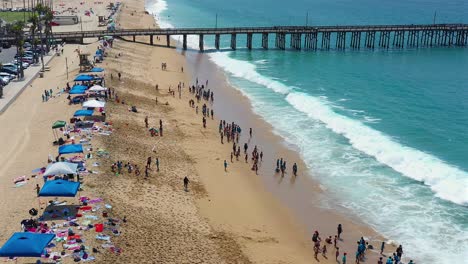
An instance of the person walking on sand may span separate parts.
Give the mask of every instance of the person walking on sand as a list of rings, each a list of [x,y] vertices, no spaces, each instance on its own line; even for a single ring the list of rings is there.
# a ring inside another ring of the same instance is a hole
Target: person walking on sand
[[[147,165],[145,168],[145,179],[147,179],[149,175],[149,168]]]
[[[227,171],[227,167],[228,165],[226,160],[224,160],[224,169],[226,173]],[[231,158],[232,160],[232,155]]]
[[[377,263],[378,264],[383,264],[383,259],[384,258],[380,257]]]
[[[188,185],[190,181],[189,180],[187,176],[185,176],[183,180],[184,185],[184,189],[187,193],[188,191]]]
[[[251,139],[252,137],[252,128],[250,128],[249,133]]]
[[[342,262],[341,264],[346,264],[347,258],[347,253],[345,253],[347,252],[343,253]]]
[[[380,250],[380,254],[382,255],[385,247],[385,243],[386,242],[382,241]]]
[[[327,248],[325,243],[322,248],[322,256],[325,258],[327,258],[326,254],[327,252]]]
[[[118,76],[119,82],[121,79],[121,74],[122,73],[118,72]]]
[[[39,183],[38,185],[37,183],[35,189],[38,197],[39,197],[40,189]]]
[[[335,259],[338,263],[338,258],[340,254],[339,249],[339,247],[336,247],[335,258]]]
[[[336,234],[333,241],[334,245],[334,247],[337,248],[337,242],[338,238]]]
[[[342,226],[340,223],[337,228],[337,231],[338,239],[342,240],[341,239],[341,235],[343,231]]]
[[[156,164],[157,172],[159,172],[159,159],[160,158],[156,157],[155,166]]]
[[[153,157],[148,157],[147,160],[147,166],[146,164],[147,168],[151,169],[149,168],[151,168],[152,158]]]
[[[248,154],[246,152],[245,157],[245,162],[248,163]]]
[[[145,126],[147,129],[149,125],[148,122],[148,116],[146,116],[144,120],[145,124]]]
[[[231,163],[233,163],[233,153],[232,151],[230,156],[231,160]]]
[[[319,248],[315,247],[314,248],[314,257],[317,261],[318,260]]]
[[[297,165],[295,162],[292,168],[293,172],[294,177],[295,176],[297,176]]]

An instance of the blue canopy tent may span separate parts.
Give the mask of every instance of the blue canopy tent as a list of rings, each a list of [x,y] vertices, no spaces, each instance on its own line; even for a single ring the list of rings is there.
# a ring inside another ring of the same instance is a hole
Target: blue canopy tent
[[[69,93],[72,94],[84,94],[88,88],[87,86],[79,85],[75,85],[77,86],[73,86]]]
[[[83,148],[81,144],[72,144],[68,145],[64,145],[59,147],[59,153],[60,155],[65,154],[82,153],[83,153]]]
[[[76,81],[90,81],[94,80],[94,77],[89,75],[79,75],[73,80]]]
[[[60,180],[53,180],[45,182],[39,193],[39,197],[75,197],[78,191],[80,186],[80,182],[75,182],[63,180],[59,179]]]
[[[80,109],[82,110],[77,110],[74,114],[75,117],[82,116],[92,116],[94,111],[95,110],[90,110]]]
[[[102,72],[105,70],[102,68],[97,67],[93,68],[90,72]]]
[[[11,238],[0,248],[0,257],[41,257],[42,254],[44,254],[44,250],[50,242],[54,239],[55,235],[53,234],[46,234],[28,233],[18,232],[13,234]]]

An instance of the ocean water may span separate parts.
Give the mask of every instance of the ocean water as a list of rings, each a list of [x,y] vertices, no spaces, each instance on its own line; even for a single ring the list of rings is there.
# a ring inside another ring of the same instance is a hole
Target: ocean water
[[[338,206],[347,208],[387,237],[404,245],[406,254],[422,263],[467,263],[468,256],[468,48],[445,48],[361,51],[328,51],[306,52],[255,49],[251,51],[242,48],[245,44],[245,36],[238,36],[238,51],[228,51],[230,39],[227,35],[220,44],[227,49],[221,52],[207,52],[209,58],[227,73],[230,83],[250,98],[255,112],[275,127],[275,132],[284,137],[288,143],[297,148],[314,174],[331,195],[330,201],[325,201],[326,206]],[[291,0],[285,5],[284,1],[270,0],[234,0],[229,2],[209,0],[147,0],[147,10],[153,13],[162,27],[211,27],[218,26],[262,26],[285,25],[308,25],[432,23],[435,17],[436,23],[468,23],[468,0],[397,0],[393,1],[373,0]],[[213,38],[205,37],[205,47],[214,46]],[[199,46],[196,38],[188,39],[195,49]],[[260,47],[260,39],[254,36],[254,47]],[[273,47],[274,36],[270,36],[270,47]]]

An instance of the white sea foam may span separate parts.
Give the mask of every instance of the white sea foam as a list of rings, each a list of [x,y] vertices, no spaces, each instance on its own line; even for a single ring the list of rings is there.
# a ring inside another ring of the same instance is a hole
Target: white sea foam
[[[227,52],[218,52],[210,54],[211,60],[224,70],[229,73],[236,77],[245,79],[252,82],[269,88],[278,93],[285,94],[290,92],[291,88],[278,81],[264,76],[258,73],[254,64],[244,61],[233,59],[229,57]]]
[[[365,125],[360,122],[335,113],[327,103],[321,100],[306,94],[297,93],[290,93],[286,98],[288,102],[300,111],[306,113],[309,117],[321,121],[330,129],[336,133],[340,134],[347,138],[353,147],[369,155],[374,157],[381,163],[385,164],[406,176],[416,180],[422,182],[430,187],[437,197],[448,200],[461,205],[468,205],[468,173],[450,165],[439,159],[431,155],[415,149],[400,144],[390,137]]]

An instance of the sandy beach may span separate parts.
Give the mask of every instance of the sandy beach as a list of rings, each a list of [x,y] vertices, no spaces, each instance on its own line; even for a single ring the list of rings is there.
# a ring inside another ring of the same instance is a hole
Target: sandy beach
[[[345,230],[338,244],[341,254],[348,252],[348,262],[354,261],[356,243],[363,235],[377,249],[382,239],[376,232],[345,212],[336,212],[321,207],[321,200],[327,195],[317,183],[306,177],[305,165],[298,154],[284,145],[283,140],[272,132],[272,127],[253,113],[248,99],[228,85],[222,72],[200,54],[181,54],[174,49],[147,45],[148,37],[136,37],[139,44],[117,39],[102,66],[106,71],[106,85],[115,92],[120,100],[110,101],[107,106],[108,119],[114,130],[112,136],[93,138],[93,147],[108,150],[111,157],[89,160],[100,163],[100,174],[87,177],[84,184],[84,194],[112,201],[115,216],[128,220],[120,236],[114,241],[122,247],[122,254],[103,253],[95,257],[98,263],[220,263],[336,263],[334,245],[328,245],[327,259],[321,255],[315,261],[311,235],[318,230],[322,239],[335,235],[337,225],[342,224]],[[35,80],[0,117],[0,122],[7,125],[0,130],[1,143],[4,147],[0,154],[1,207],[4,213],[0,217],[0,242],[5,241],[12,232],[20,230],[19,222],[27,216],[27,210],[37,204],[34,190],[35,180],[20,188],[13,188],[11,182],[14,177],[29,174],[32,169],[45,165],[49,154],[55,155],[56,147],[51,146],[52,136],[50,126],[54,121],[69,118],[80,106],[68,106],[65,94],[44,104],[40,98],[44,89],[64,87],[67,82],[64,57],[68,57],[71,79],[78,73],[78,64],[75,52],[76,48],[93,52],[98,44],[94,43],[86,46],[67,45],[63,56],[54,58],[50,64],[51,70],[44,78]],[[239,143],[249,142],[249,152],[256,145],[265,153],[257,176],[244,159],[230,163],[231,143],[221,144],[218,129],[220,119],[239,124],[243,131]],[[154,18],[144,10],[144,0],[124,0],[117,20],[120,28],[146,28],[155,26]],[[188,86],[194,84],[197,78],[203,83],[207,78],[215,97],[213,105],[202,100],[196,104],[200,108],[205,102],[214,110],[214,118],[207,118],[207,127],[203,129],[201,109],[197,114],[188,102],[195,97],[188,91]],[[160,160],[159,172],[153,163],[147,179],[125,171],[118,176],[111,171],[111,165],[118,161],[137,165],[143,172],[148,157]],[[280,156],[288,161],[289,168],[295,161],[300,169],[295,178],[290,171],[283,177],[274,173],[275,162]],[[149,128],[158,128],[161,119],[164,129],[163,137],[151,137],[144,121],[147,116]],[[378,253],[368,252],[366,263],[376,262]],[[183,179],[187,176],[190,181],[187,193],[183,187]],[[252,139],[248,134],[248,128],[254,129]],[[167,63],[167,70],[161,70],[161,63]],[[128,110],[133,106],[138,109],[137,114]],[[176,88],[182,85],[180,99]],[[223,166],[224,160],[228,161],[227,172]],[[176,91],[173,97],[169,92],[169,88]],[[90,19],[89,25],[97,26]]]

